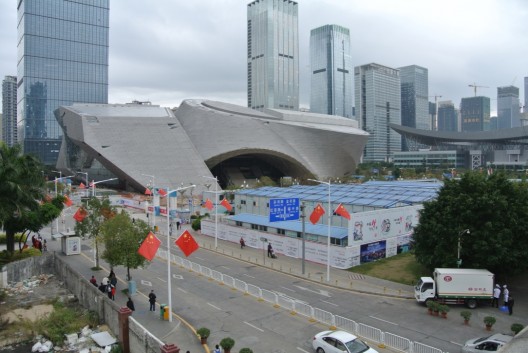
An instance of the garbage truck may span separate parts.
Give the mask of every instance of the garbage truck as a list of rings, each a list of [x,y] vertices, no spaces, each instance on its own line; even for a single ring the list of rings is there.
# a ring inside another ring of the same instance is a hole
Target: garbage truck
[[[415,288],[415,297],[418,302],[426,304],[428,301],[433,300],[443,304],[465,304],[468,308],[475,309],[479,304],[490,303],[493,296],[494,274],[485,269],[446,268],[436,268],[433,273],[433,277],[421,277]]]

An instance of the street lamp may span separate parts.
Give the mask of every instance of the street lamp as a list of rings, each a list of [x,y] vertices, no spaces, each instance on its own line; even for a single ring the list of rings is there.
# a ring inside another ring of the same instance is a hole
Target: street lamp
[[[167,218],[167,272],[168,294],[168,298],[169,322],[172,322],[172,316],[171,312],[172,308],[171,287],[171,278],[170,255],[170,235],[169,237],[170,229],[170,220],[169,197],[170,194],[176,192],[176,198],[177,196],[177,192],[183,190],[190,188],[194,188],[196,185],[190,185],[190,186],[178,188],[173,190],[167,190],[167,194],[165,195],[167,198],[166,216]]]
[[[58,180],[56,176],[55,179],[55,196],[56,198],[58,194],[57,185],[59,179],[62,181],[62,172],[60,171],[53,171],[51,172],[59,173],[60,177],[59,178]],[[56,220],[56,226],[57,234],[59,233],[59,229],[58,218],[60,217],[57,217]],[[72,175],[64,177],[65,178],[73,177],[75,175]],[[62,210],[61,213],[62,215]]]
[[[331,205],[331,197],[330,199],[331,191],[331,179],[327,182],[313,179],[308,179],[308,180],[316,182],[322,184],[328,185],[328,203],[327,218],[328,222],[327,237],[327,282],[330,282],[330,246],[331,226],[331,218],[332,214]]]
[[[201,176],[204,178],[208,179],[215,180],[215,203],[214,201],[215,209],[215,249],[217,249],[217,242],[218,228],[217,223],[218,225],[218,214],[217,210],[218,188],[218,177]]]
[[[470,230],[468,229],[462,230],[464,231],[459,232],[458,236],[457,255],[457,267],[460,267],[461,263],[462,265],[462,260],[460,259],[461,243],[461,236],[465,234],[470,234]]]
[[[154,197],[154,193],[150,193],[152,194],[152,202],[153,210],[152,219],[153,217],[152,223],[153,229],[155,229],[156,213]],[[155,185],[155,176],[153,175],[146,174],[142,174],[140,175],[146,176],[152,178],[152,188],[154,191]],[[148,210],[147,208],[147,212],[148,214]]]
[[[103,180],[95,182],[96,181],[92,181],[91,185],[92,187],[92,196],[95,197],[96,195],[95,189],[95,185],[101,183],[109,181],[117,180],[119,178],[112,178],[104,180]]]
[[[79,174],[84,174],[86,177],[86,184],[89,184],[88,172],[86,172],[78,171],[74,173]]]

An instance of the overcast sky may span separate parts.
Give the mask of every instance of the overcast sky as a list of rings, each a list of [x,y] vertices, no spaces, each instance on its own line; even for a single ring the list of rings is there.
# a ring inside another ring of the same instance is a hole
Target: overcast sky
[[[395,68],[414,64],[429,68],[429,94],[443,96],[438,100],[452,100],[458,108],[461,98],[473,96],[474,92],[468,85],[473,83],[490,88],[479,88],[478,95],[491,97],[492,112],[496,110],[497,86],[515,85],[521,89],[521,104],[524,100],[524,77],[528,75],[528,0],[299,0],[300,107],[309,107],[309,38],[311,29],[327,24],[335,24],[350,28],[353,66],[374,62]],[[203,98],[246,105],[246,40],[247,0],[111,0],[110,13],[109,103],[125,103],[134,100],[147,101],[164,106],[175,107],[187,98]],[[16,0],[0,0],[0,76],[16,75]]]

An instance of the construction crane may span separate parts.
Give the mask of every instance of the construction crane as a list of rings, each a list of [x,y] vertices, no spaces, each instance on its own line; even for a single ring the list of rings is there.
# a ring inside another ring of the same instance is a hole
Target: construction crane
[[[477,95],[477,88],[489,88],[488,86],[484,86],[478,85],[475,83],[467,85],[470,87],[473,87],[474,91],[475,98]]]

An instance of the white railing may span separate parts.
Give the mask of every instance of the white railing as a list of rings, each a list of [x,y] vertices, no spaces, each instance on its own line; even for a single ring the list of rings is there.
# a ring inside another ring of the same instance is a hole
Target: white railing
[[[417,342],[413,342],[411,348],[412,346],[412,353],[443,353],[442,350],[436,348]]]
[[[385,332],[383,336],[383,342],[388,346],[389,346],[394,349],[404,352],[410,352],[411,350],[411,342],[409,339],[387,332]]]
[[[359,323],[357,325],[357,331],[358,335],[378,343],[382,343],[382,332],[381,330],[365,324]]]

